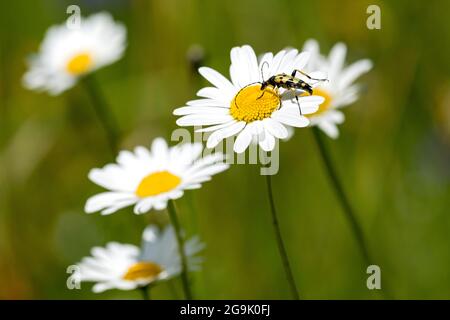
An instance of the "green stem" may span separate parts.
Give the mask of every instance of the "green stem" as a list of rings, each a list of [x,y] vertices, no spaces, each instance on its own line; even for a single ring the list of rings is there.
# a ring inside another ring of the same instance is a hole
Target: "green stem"
[[[151,300],[150,298],[150,294],[149,290],[150,290],[149,286],[143,286],[139,288],[142,294],[143,298],[143,300]]]
[[[119,134],[119,130],[116,119],[112,113],[111,109],[109,108],[105,98],[101,91],[99,86],[95,79],[91,74],[82,79],[82,82],[92,101],[92,104],[97,115],[105,131],[112,154],[116,156],[118,150]]]
[[[360,250],[366,264],[371,266],[372,262],[364,237],[363,232],[351,207],[347,197],[340,181],[334,168],[331,158],[325,145],[325,143],[318,128],[313,126],[312,131],[322,159],[329,178],[334,188],[337,197],[341,205],[345,215],[348,221],[356,239]]]
[[[186,197],[187,207],[188,205],[190,215],[189,219],[191,222],[190,226],[191,226],[192,231],[195,233],[197,233],[198,229],[198,216],[197,211],[195,207],[195,202],[194,195],[193,193],[189,193],[184,197]]]
[[[177,215],[177,214],[173,200],[168,200],[168,211],[172,224],[173,224],[176,237],[178,244],[178,248],[181,261],[181,266],[182,268],[181,273],[181,277],[183,288],[184,293],[187,300],[192,300],[192,294],[190,289],[187,271],[187,260],[184,249],[184,243],[179,221]]]
[[[282,237],[278,221],[276,209],[273,195],[271,179],[271,175],[266,175],[267,188],[270,205],[271,212],[272,222],[279,251],[285,272],[290,288],[293,299],[299,300],[299,296],[295,281],[290,265],[288,257]]]

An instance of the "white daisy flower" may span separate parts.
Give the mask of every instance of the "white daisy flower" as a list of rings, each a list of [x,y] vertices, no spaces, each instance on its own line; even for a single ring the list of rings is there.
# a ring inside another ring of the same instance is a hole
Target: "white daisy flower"
[[[257,142],[264,151],[274,150],[276,139],[285,139],[288,135],[287,127],[305,127],[309,125],[309,119],[303,115],[314,113],[318,109],[318,105],[324,101],[324,97],[316,96],[299,97],[302,115],[300,114],[298,105],[292,94],[285,94],[287,90],[268,87],[261,92],[261,82],[276,74],[284,73],[291,74],[294,69],[302,70],[309,59],[309,53],[299,53],[297,49],[283,50],[274,55],[270,53],[263,54],[259,62],[251,46],[246,45],[231,49],[230,81],[218,72],[208,67],[203,67],[199,69],[200,74],[214,86],[204,88],[196,93],[201,99],[187,102],[186,106],[175,109],[174,115],[183,116],[176,121],[179,126],[210,126],[196,131],[199,132],[212,132],[207,141],[207,148],[213,148],[226,138],[237,135],[233,150],[238,153],[244,152],[252,141]]]
[[[203,151],[201,143],[187,143],[169,148],[165,140],[157,137],[153,142],[150,150],[141,146],[136,147],[134,152],[126,151],[121,151],[116,160],[118,164],[109,164],[101,169],[92,169],[89,173],[89,180],[111,191],[98,194],[88,199],[85,206],[85,212],[90,213],[100,211],[104,215],[111,214],[122,208],[133,205],[135,214],[147,213],[150,209],[161,210],[166,208],[168,200],[180,198],[183,194],[184,190],[201,188],[201,183],[211,180],[211,176],[227,169],[229,165],[225,164],[223,154],[217,153],[198,159]]]
[[[314,40],[308,40],[305,44],[303,50],[307,52],[311,53],[311,58],[306,66],[306,70],[316,70],[327,71],[329,81],[319,84],[313,91],[315,95],[322,96],[326,101],[320,105],[318,112],[308,115],[311,121],[311,125],[316,125],[331,138],[337,138],[339,134],[337,125],[344,122],[344,115],[339,109],[348,105],[358,100],[359,86],[353,83],[358,77],[367,72],[372,68],[372,62],[367,59],[360,60],[348,66],[345,66],[346,51],[347,51],[346,45],[342,43],[337,43],[331,50],[328,57],[321,55],[318,42]]]
[[[123,25],[115,22],[110,14],[102,12],[81,20],[80,28],[70,30],[65,23],[49,28],[40,47],[39,53],[33,56],[29,61],[29,69],[23,77],[23,83],[26,88],[41,91],[46,91],[52,95],[57,95],[75,85],[79,77],[105,66],[113,63],[122,57],[126,44],[126,30]]]
[[[167,280],[181,274],[181,262],[178,253],[178,247],[173,227],[167,226],[162,232],[155,226],[148,226],[143,234],[142,248],[129,244],[123,244],[115,242],[110,242],[104,247],[94,247],[91,251],[92,256],[83,258],[77,265],[79,270],[71,277],[79,282],[96,282],[92,289],[96,294],[109,289],[131,290],[163,280]],[[202,259],[195,255],[205,247],[196,236],[185,242],[184,249],[187,257],[188,271],[199,270]]]

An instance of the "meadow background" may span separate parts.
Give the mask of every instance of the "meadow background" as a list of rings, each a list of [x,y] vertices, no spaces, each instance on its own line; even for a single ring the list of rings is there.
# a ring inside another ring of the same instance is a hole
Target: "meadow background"
[[[339,140],[326,140],[354,208],[362,225],[372,253],[382,272],[382,283],[394,298],[450,299],[450,31],[445,13],[450,11],[450,1],[286,1],[253,0],[231,1],[180,0],[150,1],[55,1],[0,1],[0,299],[66,299],[141,298],[138,292],[109,291],[102,294],[91,293],[89,284],[82,284],[82,290],[68,290],[66,268],[88,254],[92,247],[114,241],[139,244],[142,230],[149,221],[163,223],[167,221],[165,212],[134,216],[129,208],[107,217],[85,214],[82,207],[89,196],[103,190],[86,179],[88,171],[112,161],[104,134],[83,87],[79,85],[57,97],[28,91],[20,85],[27,55],[37,50],[47,28],[66,19],[66,6],[78,3],[84,15],[106,10],[128,27],[128,47],[123,60],[94,73],[118,120],[123,133],[121,147],[127,149],[148,144],[157,136],[169,137],[176,125],[172,110],[190,100],[206,82],[199,77],[187,57],[193,45],[201,46],[206,54],[203,63],[227,74],[230,48],[249,43],[258,52],[277,51],[287,46],[301,48],[308,38],[317,38],[326,53],[336,41],[345,41],[349,48],[348,62],[367,57],[374,61],[374,69],[358,81],[364,85],[360,100],[346,109],[346,119]],[[192,277],[195,297],[206,299],[286,299],[290,297],[274,239],[265,187],[257,165],[236,165],[177,202],[182,222],[189,234],[198,233],[206,243],[204,269]],[[310,129],[298,129],[291,140],[280,145],[280,171],[273,179],[281,227],[302,298],[315,299],[379,299],[379,294],[367,290],[365,267],[351,232],[324,172]],[[366,29],[366,7],[371,4],[380,5],[382,12],[382,30]],[[182,296],[178,281],[156,287],[152,293],[153,298],[168,299]]]

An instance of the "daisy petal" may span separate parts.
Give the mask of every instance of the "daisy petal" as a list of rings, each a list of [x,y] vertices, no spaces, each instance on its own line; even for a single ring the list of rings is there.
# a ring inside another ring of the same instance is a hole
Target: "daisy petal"
[[[283,57],[278,68],[277,73],[285,73],[289,74],[293,72],[294,66],[293,62],[298,53],[298,50],[294,49],[292,49],[287,52]],[[304,53],[304,54],[309,55],[308,53]]]
[[[199,107],[190,106],[186,107],[181,107],[174,110],[173,113],[175,115],[181,116],[193,114],[229,114],[229,110],[225,108],[211,107],[210,106],[206,107]]]
[[[247,125],[240,133],[237,137],[234,144],[234,151],[237,153],[241,153],[245,151],[249,145],[252,139],[251,128],[251,126]]]
[[[228,104],[231,97],[226,94],[219,89],[215,87],[206,87],[201,89],[197,92],[197,96],[210,99],[221,102],[224,106]]]
[[[237,122],[238,121],[234,120],[232,121],[231,121],[221,124],[208,127],[195,130],[195,132],[209,132],[213,131],[230,126]]]
[[[259,144],[262,149],[267,152],[272,151],[275,147],[275,139],[273,135],[266,131],[265,134],[265,139],[259,141]]]
[[[211,154],[199,159],[186,171],[186,175],[190,175],[191,173],[199,170],[207,166],[215,163],[222,162],[224,157],[223,154],[216,152],[218,153]]]
[[[339,132],[337,126],[331,122],[327,121],[323,121],[318,124],[318,127],[323,131],[331,138],[335,139],[338,138],[339,134]]]
[[[303,52],[299,54],[298,55],[293,62],[293,66],[292,69],[294,69],[303,70],[305,67],[310,58],[311,54],[308,52]]]
[[[146,198],[141,200],[135,205],[134,209],[134,213],[137,214],[143,214],[149,211],[154,203],[154,199],[152,198]]]
[[[260,69],[262,73],[263,74],[259,76],[259,80],[257,80],[261,82],[264,81],[270,77],[269,73],[270,69],[270,65],[272,64],[273,56],[274,55],[271,52],[263,54],[259,65],[259,71]]]
[[[180,118],[176,121],[177,125],[182,126],[213,125],[225,123],[231,121],[235,120],[234,119],[231,115],[219,115],[199,114],[195,114],[191,115],[187,115]]]
[[[153,206],[155,210],[161,211],[162,210],[166,209],[167,205],[167,200],[158,200],[160,201],[155,201]]]
[[[168,146],[166,142],[163,138],[155,138],[153,142],[151,148],[152,154],[167,153],[168,151]]]
[[[280,72],[279,71],[280,64],[282,60],[286,53],[286,51],[284,50],[280,50],[273,58],[271,66],[270,64],[270,69],[268,73],[270,77],[271,76],[276,74]]]
[[[228,106],[226,106],[220,101],[212,99],[199,99],[195,100],[192,100],[187,102],[186,105],[188,106],[207,107],[209,106],[214,107],[224,107],[228,108]]]
[[[339,107],[343,107],[348,105],[351,104],[357,100],[359,96],[360,86],[358,85],[351,85],[353,86],[347,88],[344,90],[342,90],[342,94],[335,98],[334,105],[337,109]]]
[[[107,290],[111,289],[115,287],[113,284],[106,282],[98,282],[100,283],[96,283],[92,288],[92,291],[95,293],[101,293]]]
[[[351,65],[345,69],[340,77],[339,82],[338,84],[339,88],[343,89],[347,87],[353,83],[358,77],[367,72],[371,69],[373,65],[371,61],[367,59],[366,59],[355,62]]]
[[[213,132],[209,137],[207,141],[207,147],[209,148],[213,148],[217,146],[222,140],[234,135],[241,131],[245,126],[247,124],[243,121],[240,121],[221,129],[219,129]]]
[[[248,45],[243,45],[242,49],[246,56],[246,59],[248,62],[249,81],[250,83],[259,81],[260,76],[259,73],[258,64],[257,60],[256,55],[252,47]]]
[[[133,195],[127,193],[115,192],[105,192],[93,196],[88,199],[85,205],[85,213],[91,213],[96,212],[106,208],[113,207],[117,204],[125,204],[124,206],[130,205],[137,201],[137,197]]]
[[[320,52],[319,45],[317,41],[313,39],[308,39],[305,43],[303,47],[303,51],[309,52],[313,57],[318,55]],[[316,66],[311,66],[312,69],[316,68]]]
[[[345,44],[341,43],[336,43],[333,47],[330,52],[329,57],[329,62],[330,68],[328,72],[329,76],[334,82],[337,76],[342,70],[344,65],[347,49]]]
[[[298,106],[300,105],[301,110],[302,114],[310,114],[315,113],[318,109],[320,104],[324,102],[324,97],[312,95],[314,96],[309,96],[299,97],[298,102],[295,99],[286,101],[283,102],[283,107],[282,109],[287,111],[292,114],[293,113],[298,114]]]
[[[246,52],[244,48],[240,47],[235,47],[231,49],[230,54],[231,63],[230,70],[230,75],[232,80],[235,87],[241,88],[251,83],[251,75],[249,67],[250,61]]]
[[[340,111],[336,110],[330,110],[327,115],[328,119],[329,119],[333,122],[337,124],[341,124],[344,122],[345,118],[344,114]]]
[[[288,134],[288,132],[286,128],[280,123],[270,118],[267,118],[263,120],[263,121],[265,128],[269,133],[279,139],[283,139],[287,138]]]
[[[295,127],[305,127],[309,125],[309,121],[306,117],[298,115],[293,115],[287,112],[283,112],[282,109],[277,111],[276,111],[272,114],[271,118],[284,124]]]
[[[199,73],[207,80],[216,87],[221,90],[224,90],[225,92],[233,94],[235,90],[231,82],[218,72],[215,70],[211,68],[207,67],[202,67],[200,68],[199,69]]]
[[[196,172],[189,178],[194,179],[205,176],[209,178],[211,176],[221,172],[224,171],[229,168],[229,164],[219,163],[205,168],[199,171]]]

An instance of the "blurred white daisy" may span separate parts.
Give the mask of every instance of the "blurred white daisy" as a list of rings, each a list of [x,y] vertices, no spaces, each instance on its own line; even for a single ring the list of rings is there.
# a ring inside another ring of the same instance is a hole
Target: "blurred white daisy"
[[[110,289],[131,290],[163,280],[167,280],[181,274],[181,262],[178,253],[176,237],[172,226],[167,226],[162,232],[155,226],[149,226],[144,230],[141,249],[135,245],[110,242],[104,247],[94,247],[91,251],[92,256],[83,258],[77,265],[79,269],[72,277],[78,281],[85,282],[96,282],[92,290],[97,293]],[[187,257],[188,271],[198,270],[202,261],[201,257],[195,255],[205,247],[196,236],[185,242],[184,249]]]
[[[126,30],[123,25],[115,22],[110,14],[102,12],[82,19],[79,28],[68,28],[65,23],[49,28],[41,45],[38,53],[31,57],[29,61],[29,69],[23,77],[23,83],[26,88],[41,91],[46,91],[52,95],[57,95],[75,85],[79,77],[105,66],[113,63],[122,57],[126,44]]]
[[[165,140],[157,137],[153,142],[150,150],[141,146],[135,148],[134,152],[126,151],[121,151],[116,159],[117,163],[107,165],[101,169],[92,169],[89,173],[89,180],[111,191],[98,194],[88,199],[84,209],[88,213],[100,211],[105,215],[113,213],[122,208],[133,205],[135,214],[141,214],[147,212],[151,209],[162,210],[166,208],[168,200],[180,198],[184,190],[201,188],[201,183],[211,180],[211,176],[227,169],[229,165],[225,164],[223,154],[217,153],[199,158],[203,151],[201,143],[187,143],[169,148]]]
[[[319,45],[317,41],[313,40],[308,40],[305,44],[303,50],[307,52],[311,53],[311,58],[306,66],[307,71],[314,70],[327,71],[329,81],[321,83],[313,90],[314,94],[324,97],[325,101],[315,113],[308,115],[311,121],[311,125],[316,125],[331,138],[337,138],[339,134],[337,125],[343,123],[344,119],[344,115],[339,109],[348,105],[358,100],[359,86],[353,83],[358,77],[367,72],[372,68],[372,62],[367,59],[360,60],[348,66],[345,66],[345,61],[347,49],[345,44],[341,43],[335,44],[327,57],[320,54]]]
[[[207,148],[213,148],[224,139],[232,136],[237,135],[234,145],[234,151],[238,153],[244,152],[252,141],[258,143],[263,150],[269,151],[274,150],[276,139],[285,139],[288,135],[287,127],[305,127],[309,125],[309,120],[305,115],[318,111],[318,105],[325,100],[319,96],[311,96],[299,97],[302,114],[300,114],[298,105],[292,94],[283,94],[287,91],[283,89],[278,90],[268,87],[261,92],[261,82],[276,74],[284,73],[291,74],[294,69],[302,70],[309,59],[309,53],[299,53],[297,49],[283,50],[274,55],[270,53],[263,54],[259,62],[251,46],[245,45],[231,49],[230,81],[218,72],[208,67],[201,67],[198,72],[214,86],[204,88],[196,93],[201,99],[187,102],[186,106],[175,109],[173,114],[182,117],[177,120],[177,124],[181,126],[210,126],[206,128],[198,129],[197,132],[212,132],[207,141]],[[317,77],[313,72],[312,76]]]

